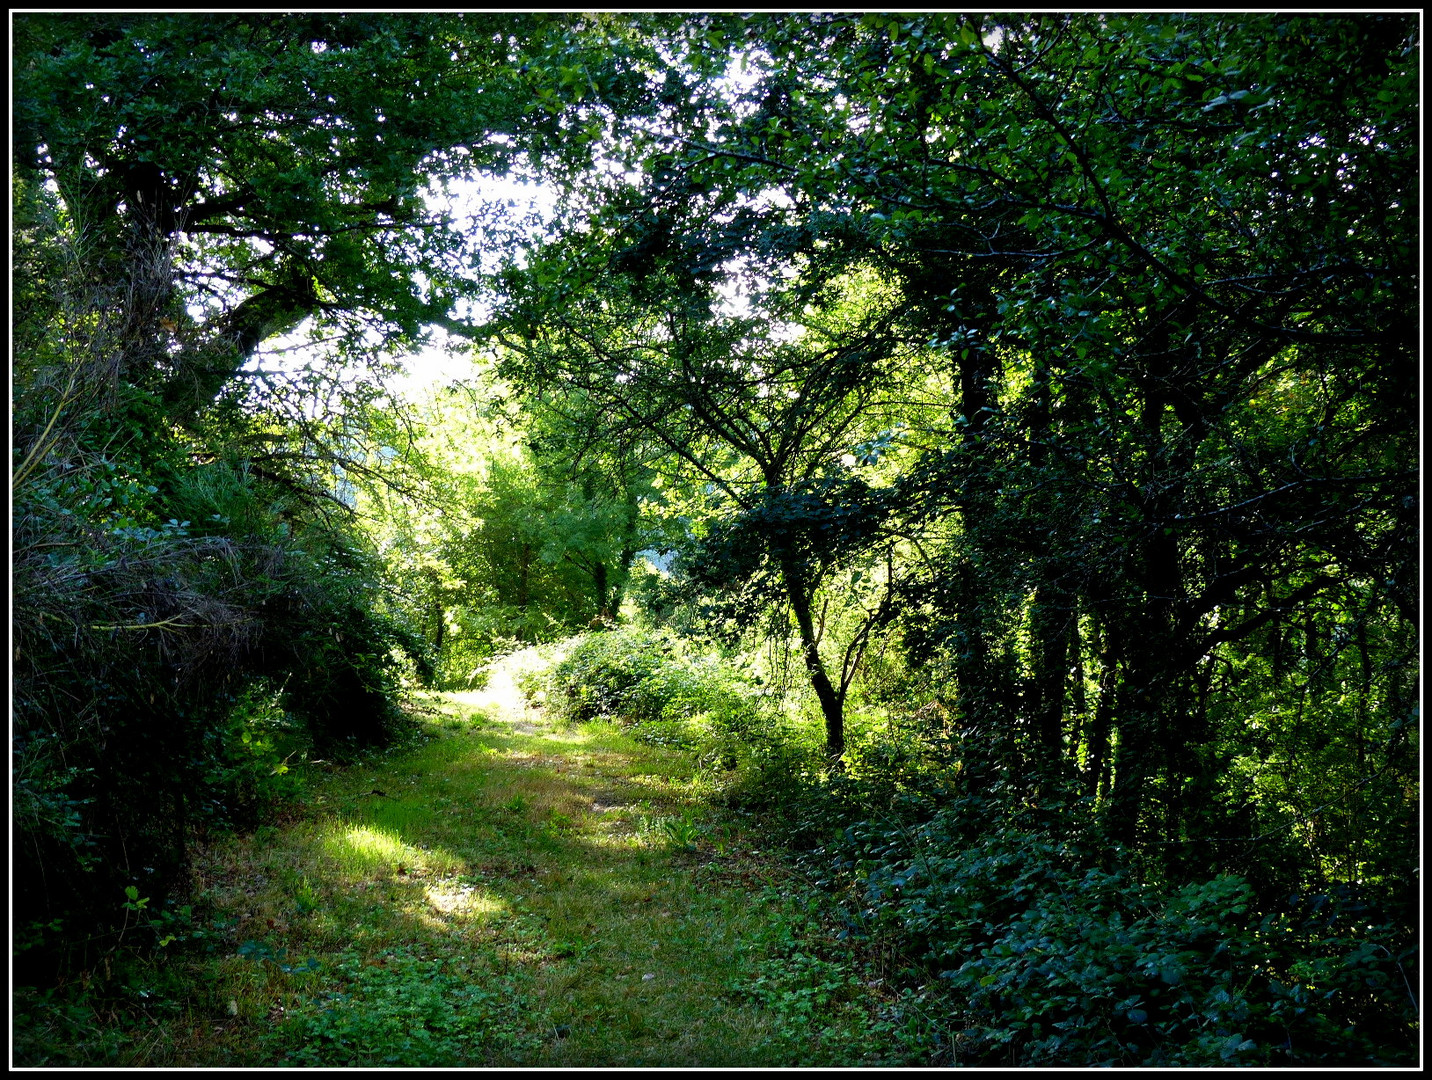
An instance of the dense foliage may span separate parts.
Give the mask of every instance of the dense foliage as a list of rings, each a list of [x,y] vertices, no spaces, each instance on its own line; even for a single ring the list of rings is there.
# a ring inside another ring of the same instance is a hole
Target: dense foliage
[[[402,676],[468,688],[499,650],[590,630],[549,678],[548,707],[574,721],[609,716],[690,745],[729,772],[732,801],[788,820],[788,838],[853,910],[851,935],[945,982],[967,1054],[989,1064],[1407,1063],[1416,1039],[1418,852],[1418,20],[1411,14],[836,15],[22,15],[15,19],[14,719],[17,941],[37,980],[91,967],[124,939],[136,897],[179,895],[193,837],[256,819],[287,784],[290,758],[391,739]],[[381,382],[436,325],[469,344],[489,372],[411,412]],[[443,200],[456,182],[511,173],[540,180],[555,201],[546,221],[516,221],[493,199]],[[744,658],[743,674],[686,658],[686,637]]]
[[[706,604],[709,633],[735,623],[794,639],[836,765],[855,765],[844,727],[855,698],[927,718],[954,795],[1060,805],[1120,846],[1128,895],[1242,876],[1270,914],[1294,896],[1346,887],[1393,932],[1366,947],[1401,965],[1416,909],[1416,370],[1414,26],[1396,18],[1037,17],[835,16],[681,19],[660,62],[646,59],[651,94],[640,110],[612,102],[617,170],[572,180],[564,223],[506,274],[498,319],[506,377],[533,396],[570,402],[589,439],[645,438],[672,484],[704,492],[675,566],[686,601]],[[1233,1060],[1246,1051],[1170,1031],[1132,1060]],[[886,692],[866,658],[873,643],[904,660]],[[1033,1056],[1102,1052],[1053,1042]]]
[[[459,690],[479,684],[492,657],[516,646],[555,640],[591,627],[615,624],[638,551],[661,532],[661,525],[646,508],[657,494],[651,470],[611,449],[564,445],[565,432],[534,416],[520,440],[514,438],[488,379],[487,396],[468,384],[435,392],[400,430],[378,415],[370,419],[388,440],[370,462],[374,469],[354,483],[358,514],[381,551],[387,588],[382,607],[421,633],[436,658],[435,686]],[[394,483],[397,464],[382,462],[393,444],[404,446],[403,483]]]
[[[90,967],[124,940],[129,887],[156,906],[182,888],[189,842],[208,827],[248,824],[283,783],[291,759],[386,741],[397,723],[398,651],[428,662],[420,636],[376,606],[378,564],[369,541],[349,522],[340,478],[362,465],[364,438],[353,422],[376,399],[385,350],[416,340],[429,317],[446,314],[471,234],[427,209],[419,193],[427,179],[503,163],[508,151],[485,137],[522,122],[507,90],[470,109],[502,54],[453,63],[458,23],[353,17],[24,15],[15,22],[15,102],[14,702],[17,917],[22,964],[37,977]],[[259,348],[301,323],[329,348],[298,363]]]

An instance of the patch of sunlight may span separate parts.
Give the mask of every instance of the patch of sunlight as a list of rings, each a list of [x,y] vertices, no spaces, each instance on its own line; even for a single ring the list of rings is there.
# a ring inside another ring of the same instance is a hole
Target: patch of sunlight
[[[410,874],[417,872],[446,872],[461,864],[461,860],[450,852],[429,850],[406,843],[394,831],[370,826],[350,825],[338,822],[326,829],[320,840],[320,847],[325,855],[337,862],[341,871],[354,876],[367,876],[379,872]]]
[[[659,794],[664,793],[675,784],[685,784],[689,782],[690,776],[676,771],[668,773],[653,770],[642,772],[634,772],[622,777],[627,785],[649,789]]]
[[[447,880],[430,885],[425,889],[425,899],[432,909],[449,919],[468,920],[486,920],[508,911],[511,905],[495,894],[458,881]]]
[[[479,690],[446,692],[444,696],[457,704],[475,707],[485,704],[488,698],[486,691]]]
[[[597,831],[587,834],[584,838],[584,842],[594,847],[628,850],[656,847],[656,839],[653,834],[643,831],[629,823],[617,822],[601,822]]]

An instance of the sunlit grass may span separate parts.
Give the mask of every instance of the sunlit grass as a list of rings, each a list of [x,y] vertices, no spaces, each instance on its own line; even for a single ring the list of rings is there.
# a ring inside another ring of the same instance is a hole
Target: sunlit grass
[[[335,822],[326,827],[320,841],[321,852],[336,865],[336,873],[346,880],[361,880],[374,875],[395,873],[409,875],[455,873],[461,870],[464,861],[449,852],[428,850],[404,842],[395,829]]]
[[[446,881],[425,887],[424,898],[429,906],[443,918],[460,920],[469,919],[486,920],[510,910],[510,905],[491,891],[477,888],[461,882]]]

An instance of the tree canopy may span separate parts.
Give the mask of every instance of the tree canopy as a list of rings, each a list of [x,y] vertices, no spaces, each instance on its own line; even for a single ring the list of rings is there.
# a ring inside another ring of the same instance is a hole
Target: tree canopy
[[[253,718],[303,729],[317,753],[393,738],[402,681],[468,686],[498,650],[627,622],[671,626],[738,651],[778,646],[797,657],[788,703],[821,730],[820,777],[859,784],[874,715],[915,726],[945,777],[939,798],[1072,808],[1172,884],[1241,873],[1266,897],[1333,881],[1374,891],[1412,925],[1417,866],[1420,23],[1413,14],[609,14],[20,14],[13,19],[14,721],[22,891],[19,916],[34,926],[81,923],[136,874],[179,889],[192,836],[255,815],[281,762]],[[418,408],[383,382],[438,329],[475,360],[474,379]],[[503,176],[539,182],[553,199],[548,221],[521,220],[483,183]]]
[[[1110,798],[1127,837],[1158,783],[1173,808],[1210,780],[1194,746],[1212,737],[1200,712],[1220,647],[1258,647],[1269,627],[1308,617],[1413,619],[1415,490],[1416,284],[1408,272],[1417,151],[1406,109],[1415,44],[1397,20],[1084,16],[997,19],[836,15],[794,20],[721,18],[683,22],[678,42],[700,32],[704,59],[680,52],[651,82],[684,87],[656,113],[625,118],[622,164],[592,202],[576,200],[571,224],[512,272],[504,316],[513,379],[601,397],[607,430],[640,429],[720,489],[752,524],[780,571],[837,757],[841,710],[810,625],[812,538],[823,528],[837,545],[919,531],[936,551],[900,580],[907,614],[921,609],[918,650],[947,650],[966,707],[1019,717],[1048,769],[1082,764],[1092,790],[1113,776]],[[1070,711],[1068,669],[1089,635],[1104,641],[1108,700],[1102,719]],[[906,455],[880,488],[833,477],[876,438],[899,443]],[[996,664],[997,641],[1026,624],[1031,645]],[[758,573],[750,543],[719,572],[738,580]],[[1338,58],[1336,78],[1310,83],[1308,57]],[[1408,709],[1410,684],[1391,692]]]

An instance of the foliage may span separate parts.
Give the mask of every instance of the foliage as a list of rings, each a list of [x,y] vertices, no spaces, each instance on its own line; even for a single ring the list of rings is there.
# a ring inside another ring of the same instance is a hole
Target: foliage
[[[96,1010],[88,1003],[69,994],[59,994],[53,989],[38,991],[33,987],[17,987],[14,1000],[13,1051],[16,1061],[43,1067],[90,1065],[112,1066],[126,1064],[126,1042],[122,1034],[111,1026],[100,1023]]]
[[[26,979],[90,970],[125,934],[111,897],[135,887],[156,902],[182,889],[194,836],[250,823],[289,788],[288,760],[310,743],[322,754],[386,740],[395,729],[400,650],[426,661],[415,634],[374,608],[373,558],[344,522],[343,468],[361,468],[352,417],[377,393],[371,377],[341,376],[342,362],[283,371],[251,364],[260,345],[308,320],[314,335],[338,333],[333,359],[381,358],[381,347],[419,339],[424,320],[447,316],[466,238],[430,215],[420,195],[421,177],[502,162],[505,150],[461,151],[454,144],[486,123],[454,112],[505,59],[451,67],[452,21],[164,15],[28,15],[16,19],[15,249],[28,277],[17,299],[14,498],[15,749],[20,777],[17,918],[23,927],[64,927],[25,953]],[[523,111],[484,99],[485,121],[511,128]],[[453,122],[447,141],[431,139],[438,122]],[[282,755],[271,721],[282,713]]]
[[[430,395],[404,432],[377,415],[373,420],[393,446],[403,446],[404,487],[371,480],[357,484],[363,527],[381,551],[388,590],[383,609],[423,634],[434,657],[436,687],[470,688],[495,656],[524,644],[551,641],[593,625],[613,625],[621,608],[631,565],[648,532],[646,504],[653,494],[640,467],[608,452],[563,448],[557,435],[541,440],[539,418],[532,420],[529,440],[515,443],[502,406],[501,387],[486,377]]]
[[[991,820],[997,797],[967,796],[914,815],[908,824],[890,816],[856,821],[822,850],[827,866],[858,884],[852,929],[857,938],[888,938],[916,964],[944,980],[949,1023],[962,1029],[961,1060],[990,1064],[1067,1065],[1387,1064],[1408,1059],[1417,1020],[1406,979],[1416,951],[1393,926],[1378,922],[1347,897],[1320,895],[1309,905],[1294,897],[1260,910],[1248,883],[1228,875],[1190,884],[1143,883],[1138,858],[1083,826],[1088,807],[1050,803]]]
[[[1410,14],[867,13],[804,14],[380,15],[23,14],[15,22],[14,766],[21,973],[39,983],[133,947],[134,919],[181,892],[192,838],[255,820],[295,788],[288,761],[390,739],[403,677],[471,687],[498,652],[592,628],[548,681],[548,707],[565,719],[617,718],[649,741],[692,748],[735,803],[779,815],[793,844],[830,847],[832,885],[863,889],[869,929],[922,976],[943,975],[946,1015],[911,1022],[941,1063],[1356,1064],[1406,1061],[1411,1035],[1401,993],[1418,904],[1417,291],[1419,23]],[[446,392],[422,416],[399,407],[379,377],[435,326],[473,343],[501,380]],[[481,196],[446,214],[437,195],[450,182],[509,173],[543,180],[555,203],[546,222],[516,221]],[[845,977],[819,957],[764,985],[765,1000],[790,1018]],[[694,659],[671,627],[772,656],[763,686],[717,661]],[[793,657],[809,700],[783,698]],[[1298,910],[1292,894],[1321,900],[1331,923]],[[684,818],[667,822],[679,847],[699,842]],[[647,630],[613,630],[637,603]],[[262,352],[289,334],[305,353]],[[802,724],[818,710],[824,754]]]
[[[62,256],[56,274],[34,290],[56,322],[57,337],[18,341],[17,442],[12,484],[14,620],[13,747],[17,785],[17,926],[57,928],[33,938],[18,961],[24,978],[38,982],[93,968],[124,940],[124,920],[112,897],[137,887],[157,904],[184,889],[190,844],[204,832],[246,825],[294,790],[286,761],[313,741],[320,747],[352,738],[382,741],[392,720],[393,648],[412,643],[366,615],[364,554],[318,506],[311,476],[252,465],[239,447],[254,421],[222,433],[176,430],[158,397],[122,374],[139,345],[124,323],[127,310],[87,278],[83,240],[62,230],[50,237]]]
[[[15,680],[16,819],[25,838],[16,857],[26,885],[16,893],[19,920],[97,926],[67,962],[86,965],[116,939],[108,896],[136,881],[156,901],[183,887],[189,843],[196,834],[253,824],[278,802],[297,793],[289,764],[312,749],[327,755],[352,742],[383,742],[395,730],[393,650],[403,639],[364,612],[340,550],[184,535],[175,527],[138,540],[72,516],[91,539],[86,549],[65,541],[58,558],[44,550],[58,542],[22,532]]]
[[[259,342],[311,318],[320,337],[337,335],[339,349],[355,359],[374,356],[370,334],[389,346],[419,339],[427,322],[447,320],[471,254],[467,236],[427,208],[423,188],[482,169],[506,170],[514,155],[503,138],[551,125],[522,96],[505,50],[477,43],[486,32],[523,31],[507,22],[449,17],[231,15],[206,20],[183,14],[30,14],[16,20],[16,165],[27,173],[51,178],[64,202],[71,229],[97,245],[94,276],[125,268],[136,250],[175,244],[187,304],[174,303],[168,279],[136,294],[125,317],[150,338],[161,338],[160,318],[175,326],[176,342],[136,375],[159,384],[168,407],[185,418],[202,409],[236,376]],[[297,381],[322,383],[320,371]]]
[[[585,635],[577,640],[562,659],[550,669],[545,681],[546,706],[555,717],[572,724],[597,719],[613,719],[632,725],[658,720],[664,716],[688,716],[711,703],[696,678],[697,672],[684,657],[680,642],[669,632],[622,629]]]
[[[346,953],[336,961],[337,989],[324,992],[285,1020],[270,1038],[284,1064],[297,1067],[432,1066],[475,1065],[487,1062],[495,1054],[513,1055],[530,1038],[521,1021],[524,1000],[509,978],[480,985],[450,971],[448,962],[418,958],[403,950],[394,950],[375,965],[356,952]]]
[[[660,25],[668,50],[652,67],[646,104],[606,102],[620,133],[608,145],[623,169],[556,174],[566,216],[499,276],[501,365],[519,395],[605,404],[566,411],[581,437],[646,440],[671,484],[697,490],[675,571],[716,618],[794,639],[825,722],[828,754],[850,769],[845,721],[871,639],[899,642],[930,693],[912,705],[946,729],[933,773],[1036,795],[1074,780],[1119,842],[1159,854],[1170,877],[1247,876],[1263,900],[1339,880],[1376,879],[1387,911],[1411,912],[1414,793],[1415,610],[1414,278],[1416,25],[1404,17],[1156,15],[834,15],[799,18],[715,16]]]
[[[617,629],[578,637],[563,657],[542,676],[530,678],[526,693],[539,700],[552,718],[568,724],[607,719],[631,728],[634,737],[648,744],[669,747],[690,753],[731,807],[769,806],[780,792],[788,792],[799,773],[819,765],[779,712],[780,703],[762,683],[762,677],[734,658],[716,653],[693,657],[690,644],[667,630]],[[689,842],[689,830],[684,830],[678,843]]]
[[[1164,875],[1160,853],[1141,854],[1109,841],[1088,798],[1031,783],[964,787],[961,770],[935,767],[941,758],[907,733],[886,730],[861,737],[850,771],[830,777],[798,759],[757,788],[736,789],[731,795],[769,820],[846,909],[845,931],[853,945],[889,957],[885,971],[913,1011],[891,1004],[887,1039],[914,1038],[920,1061],[1011,1066],[1300,1064],[1353,1066],[1406,1064],[1414,1053],[1418,1016],[1414,991],[1419,950],[1398,909],[1376,885],[1277,892],[1277,845],[1266,842],[1253,864],[1262,879],[1252,883],[1230,874],[1200,880]]]

